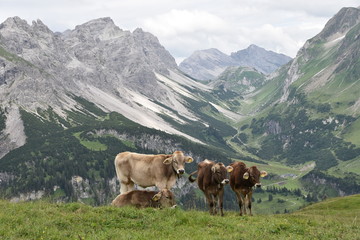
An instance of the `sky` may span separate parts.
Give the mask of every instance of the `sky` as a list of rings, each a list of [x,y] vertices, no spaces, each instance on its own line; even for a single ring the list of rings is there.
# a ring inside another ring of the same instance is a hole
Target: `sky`
[[[254,44],[265,49],[295,57],[297,52],[303,45],[307,39],[311,38],[321,31],[328,20],[332,17],[343,7],[360,7],[360,0],[223,0],[219,1],[201,0],[0,0],[0,23],[11,17],[17,16],[25,20],[30,24],[35,20],[39,19],[54,32],[61,32],[94,19],[104,17],[110,17],[120,29],[133,31],[140,28],[155,35],[163,46],[169,51],[179,64],[182,60],[190,56],[194,51],[215,48],[227,54],[247,48],[250,44]]]

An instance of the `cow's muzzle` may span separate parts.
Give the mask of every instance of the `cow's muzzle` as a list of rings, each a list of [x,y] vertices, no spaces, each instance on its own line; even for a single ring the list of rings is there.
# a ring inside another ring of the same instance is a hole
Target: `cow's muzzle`
[[[261,183],[258,183],[254,185],[258,188],[261,188]]]
[[[181,175],[185,173],[185,170],[183,169],[178,169],[177,172],[180,176]]]
[[[220,183],[224,185],[229,183],[229,179],[225,179]]]

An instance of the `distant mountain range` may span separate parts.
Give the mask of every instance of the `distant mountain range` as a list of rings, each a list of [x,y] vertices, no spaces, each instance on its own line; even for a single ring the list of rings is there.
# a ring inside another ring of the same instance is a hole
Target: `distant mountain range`
[[[279,54],[272,51],[268,51],[262,48],[252,44],[247,48],[233,53],[229,56],[216,49],[199,50],[194,52],[191,56],[187,58],[179,64],[179,69],[193,78],[204,81],[213,80],[217,78],[227,67],[248,67],[253,68],[266,75],[273,72],[277,69],[291,60],[291,58],[283,54]]]

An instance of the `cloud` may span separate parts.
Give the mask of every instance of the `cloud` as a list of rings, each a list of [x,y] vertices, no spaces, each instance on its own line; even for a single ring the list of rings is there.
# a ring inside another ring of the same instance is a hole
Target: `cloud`
[[[217,16],[204,11],[200,11],[196,10],[192,11],[186,10],[178,10],[174,9],[169,12],[150,18],[144,20],[144,28],[157,35],[165,37],[172,37],[177,36],[183,34],[191,34],[195,32],[200,31],[204,33],[213,34],[217,32],[222,32],[227,30],[227,25],[224,20]]]

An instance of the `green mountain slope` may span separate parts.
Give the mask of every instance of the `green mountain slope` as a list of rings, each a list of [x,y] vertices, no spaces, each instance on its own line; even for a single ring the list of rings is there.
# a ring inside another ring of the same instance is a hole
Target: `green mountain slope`
[[[0,201],[0,220],[2,224],[0,231],[0,237],[6,239],[119,239],[141,239],[145,238],[168,239],[221,239],[225,237],[229,239],[240,239],[244,238],[261,239],[265,238],[270,239],[357,239],[360,233],[358,226],[360,222],[360,195],[330,199],[324,202],[312,205],[302,210],[292,214],[260,215],[240,217],[236,212],[226,212],[224,217],[210,216],[207,212],[193,211],[184,211],[180,209],[165,209],[161,210],[151,209],[117,208],[108,206],[98,207],[91,207],[80,203],[62,204],[51,204],[44,202],[10,203],[6,201]]]
[[[75,98],[82,107],[75,111],[67,111],[68,116],[65,120],[50,109],[46,111],[39,110],[36,115],[21,109],[21,117],[24,124],[27,140],[25,145],[12,151],[1,159],[0,166],[2,177],[0,192],[2,198],[14,198],[18,200],[28,200],[43,197],[49,197],[59,201],[82,201],[93,205],[106,204],[112,200],[119,188],[115,180],[114,158],[121,151],[131,151],[143,153],[171,153],[177,150],[182,150],[197,160],[201,160],[205,158],[220,159],[225,163],[229,163],[232,152],[230,148],[222,149],[207,145],[192,142],[182,137],[169,134],[155,129],[147,128],[136,123],[115,112],[106,113],[91,103],[81,98]],[[204,132],[201,136],[213,139],[221,137],[211,132]],[[187,172],[195,170],[196,164],[188,164]]]
[[[246,141],[232,142],[238,148],[256,157],[270,161],[280,162],[290,165],[303,164],[311,161],[316,164],[313,172],[302,178],[303,185],[309,191],[320,196],[332,196],[357,193],[360,176],[357,171],[347,167],[339,167],[358,162],[360,158],[360,130],[359,126],[360,110],[360,71],[360,44],[360,8],[342,8],[326,25],[323,31],[313,38],[307,41],[294,60],[281,68],[273,78],[268,80],[257,92],[247,95],[241,103],[242,109],[250,115],[238,124],[238,138]],[[353,179],[351,184],[346,180],[349,176]]]

